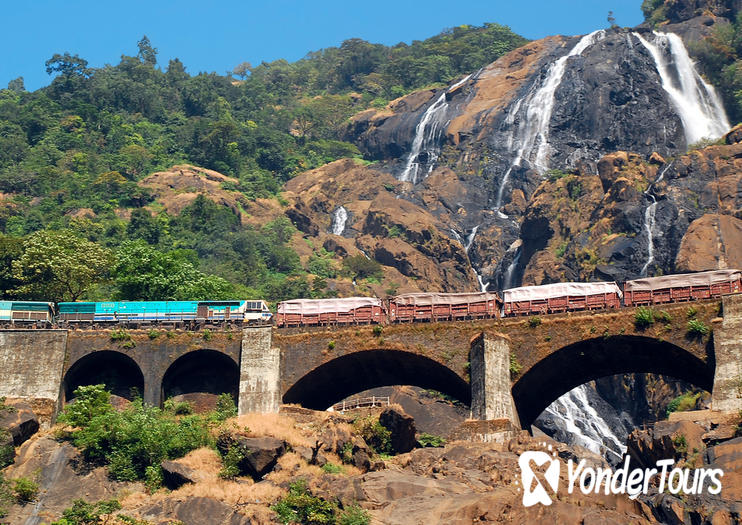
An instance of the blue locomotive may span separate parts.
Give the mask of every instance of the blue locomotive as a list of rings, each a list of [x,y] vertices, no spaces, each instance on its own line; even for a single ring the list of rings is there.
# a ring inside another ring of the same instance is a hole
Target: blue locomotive
[[[44,327],[49,326],[53,323],[54,317],[54,304],[50,302],[32,301],[0,301],[0,326],[5,327]]]
[[[96,302],[62,302],[58,304],[58,321],[62,324],[80,325],[85,324],[129,324],[138,325],[152,323],[172,323],[177,325],[216,324],[226,323],[243,324],[269,324],[273,316],[264,300],[223,300],[221,301],[118,301]]]

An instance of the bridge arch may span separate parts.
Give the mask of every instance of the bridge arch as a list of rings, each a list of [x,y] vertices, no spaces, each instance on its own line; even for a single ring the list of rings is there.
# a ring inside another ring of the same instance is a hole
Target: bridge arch
[[[163,376],[161,387],[163,400],[179,395],[194,393],[203,393],[216,394],[229,393],[237,403],[238,396],[240,372],[239,365],[234,359],[225,353],[209,349],[201,349],[191,351],[181,356],[170,365]]]
[[[449,368],[434,360],[411,352],[384,349],[359,351],[338,357],[311,370],[287,389],[283,396],[283,403],[295,403],[311,409],[323,410],[353,394],[377,387],[397,385],[410,385],[438,390],[468,405],[471,401],[471,393],[469,384]]]
[[[90,353],[82,357],[72,364],[64,376],[62,389],[65,402],[74,398],[74,390],[81,386],[100,384],[105,384],[107,389],[113,394],[131,400],[138,396],[144,396],[144,378],[141,367],[132,357],[120,352],[108,350],[103,350]]]
[[[572,343],[552,353],[534,365],[516,381],[511,390],[522,427],[527,429],[546,407],[562,395],[580,385],[601,377],[625,373],[652,373],[665,375],[683,380],[707,391],[712,391],[715,368],[713,352],[707,352],[708,360],[704,361],[687,350],[672,343],[649,337],[632,335],[620,335],[608,337],[600,337]]]

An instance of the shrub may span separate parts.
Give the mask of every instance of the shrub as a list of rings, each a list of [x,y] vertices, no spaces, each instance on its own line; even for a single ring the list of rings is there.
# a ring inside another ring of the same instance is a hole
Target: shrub
[[[289,525],[294,523],[305,524],[335,524],[337,507],[331,503],[310,493],[304,480],[299,480],[289,485],[289,493],[270,508],[278,515],[279,522]]]
[[[334,340],[330,340],[327,346],[329,350],[333,350],[335,348],[336,344]]]
[[[202,337],[204,341],[207,341],[211,340],[212,337],[212,333],[210,329],[207,328],[202,331]]]
[[[20,477],[12,480],[12,492],[17,503],[24,504],[35,500],[38,494],[39,488],[38,484],[29,478],[24,477]]]
[[[511,353],[509,357],[509,369],[511,378],[515,378],[519,375],[522,370],[522,365],[518,362],[517,357],[514,353]]]
[[[218,396],[214,414],[217,421],[222,421],[237,416],[238,410],[233,398],[229,393],[223,393]]]
[[[12,443],[7,445],[0,446],[0,469],[4,468],[4,467],[13,463],[15,455],[15,449]],[[0,441],[2,441],[8,437],[9,437],[10,432],[4,429],[0,429]]]
[[[696,407],[698,399],[702,396],[701,392],[694,393],[689,391],[682,394],[673,399],[668,405],[666,411],[667,418],[673,412],[679,411],[678,412],[694,410]]]
[[[426,447],[440,447],[445,446],[446,440],[442,437],[427,433],[422,433],[418,439],[421,446]]]
[[[103,384],[90,387],[80,387],[75,392],[75,402],[68,406],[60,416],[60,421],[78,427],[70,433],[73,444],[81,450],[85,460],[107,464],[112,478],[123,481],[145,480],[150,485],[157,483],[161,460],[181,458],[191,450],[210,444],[208,422],[199,416],[189,415],[178,419],[171,413],[152,406],[144,405],[140,399],[136,399],[122,412],[115,411],[108,402],[109,394],[103,390]]]
[[[150,329],[147,334],[150,340],[153,340],[158,338],[160,334],[159,333],[157,330],[151,329]]]
[[[697,319],[690,319],[687,324],[687,334],[691,337],[702,337],[708,335],[710,331],[709,327],[707,326],[701,321]]]
[[[672,318],[669,312],[663,310],[656,314],[656,320],[665,324],[669,324],[672,322]]]
[[[542,321],[540,317],[538,316],[534,316],[529,318],[528,322],[528,326],[531,328],[535,328],[541,325]]]
[[[370,517],[368,513],[358,505],[352,505],[339,514],[337,521],[338,525],[368,525],[370,522]]]
[[[131,340],[131,336],[126,330],[120,329],[111,331],[110,338],[113,341],[127,341]]]
[[[224,479],[232,479],[238,476],[240,473],[239,463],[244,459],[244,452],[240,446],[229,446],[226,453],[222,455],[222,463],[223,467],[219,473],[219,476]]]
[[[94,504],[85,501],[81,499],[73,500],[72,507],[65,509],[62,514],[62,519],[52,523],[51,525],[96,525],[100,523],[109,523],[103,520],[103,516],[111,515],[116,511],[122,509],[120,504],[116,499],[100,501]]]
[[[320,468],[325,472],[331,474],[338,474],[343,472],[343,468],[340,466],[329,462],[325,464]]]
[[[164,404],[164,410],[171,412],[176,415],[188,415],[193,413],[193,407],[189,402],[185,401],[176,402],[171,399],[167,399]]]
[[[677,436],[673,437],[672,442],[673,440],[673,445],[675,450],[678,455],[683,455],[687,453],[688,448],[687,441],[684,435],[678,434]]]
[[[696,317],[698,312],[696,308],[691,306],[690,305],[686,311],[686,315],[688,319],[692,319]]]
[[[389,454],[393,453],[391,441],[391,432],[379,422],[378,417],[371,416],[357,420],[354,424],[357,431],[368,445],[378,454]]]
[[[362,254],[357,254],[359,255],[347,257],[343,262],[343,266],[354,279],[362,279],[370,277],[381,279],[383,276],[383,270],[381,264],[374,260],[368,258]]]
[[[378,337],[382,335],[383,331],[383,327],[380,325],[374,325],[374,326],[372,330],[374,335]]]
[[[654,312],[650,308],[644,307],[640,307],[635,311],[634,318],[634,324],[636,328],[641,330],[646,328],[650,326],[655,323]]]

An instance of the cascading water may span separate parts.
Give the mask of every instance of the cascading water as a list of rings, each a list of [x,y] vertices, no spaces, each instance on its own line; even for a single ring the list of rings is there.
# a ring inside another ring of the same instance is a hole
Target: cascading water
[[[467,238],[467,240],[465,246],[465,250],[467,254],[473,244],[479,225],[476,225],[471,231]]]
[[[713,87],[706,83],[696,70],[680,37],[671,33],[653,33],[654,37],[651,42],[643,38],[640,34],[635,32],[634,35],[649,52],[653,58],[662,82],[662,87],[667,93],[675,109],[683,124],[687,146],[703,139],[715,139],[727,132],[730,126],[722,105]]]
[[[552,432],[555,439],[584,447],[604,457],[614,463],[620,461],[627,448],[618,434],[625,431],[625,421],[616,415],[611,425],[599,414],[589,389],[588,385],[581,385],[560,397],[548,407],[536,422],[537,426],[551,427],[550,423],[557,423],[551,428],[544,428]]]
[[[502,289],[505,290],[513,287],[514,283],[515,272],[520,261],[522,251],[519,247],[512,261],[508,267],[504,275],[503,284]]]
[[[550,151],[548,140],[548,131],[555,100],[555,93],[562,80],[569,58],[581,54],[590,46],[605,37],[605,30],[598,30],[582,37],[569,53],[555,61],[549,68],[541,85],[534,85],[525,96],[514,103],[505,119],[505,124],[510,126],[511,131],[506,140],[509,150],[516,152],[500,183],[494,208],[504,218],[504,214],[499,211],[502,205],[503,194],[513,169],[520,166],[524,159],[542,174],[548,170],[548,158]],[[518,127],[514,125],[518,119]]]
[[[647,190],[644,194],[652,201],[645,210],[644,219],[644,226],[647,233],[647,259],[641,270],[640,275],[642,277],[646,277],[649,267],[654,261],[654,237],[653,233],[655,226],[655,216],[657,204],[657,201],[655,196]]]
[[[333,213],[333,217],[331,227],[331,233],[337,235],[342,235],[345,229],[346,224],[348,216],[347,210],[343,206],[339,206]]]
[[[652,201],[645,210],[644,219],[644,227],[647,234],[647,258],[640,272],[640,277],[646,277],[650,266],[654,261],[654,235],[656,219],[657,198],[654,194],[654,186],[662,181],[666,172],[672,165],[674,160],[667,165],[662,170],[655,181],[651,183],[644,193],[645,196]]]
[[[425,112],[416,127],[412,147],[403,170],[399,178],[399,181],[416,183],[428,176],[434,167],[440,151],[440,137],[447,122],[444,121],[448,107],[446,95],[466,82],[473,75],[468,75],[442,93]],[[427,157],[422,166],[419,157],[423,152]]]

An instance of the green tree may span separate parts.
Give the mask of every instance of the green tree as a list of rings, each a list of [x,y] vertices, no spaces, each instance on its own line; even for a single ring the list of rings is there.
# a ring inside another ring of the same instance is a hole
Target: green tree
[[[15,92],[26,92],[25,88],[24,77],[21,76],[8,82],[7,90],[8,89]]]
[[[58,301],[75,301],[81,298],[93,287],[103,281],[110,267],[112,258],[109,251],[97,244],[81,238],[69,230],[52,231],[44,230],[31,235],[24,243],[23,254],[13,262],[13,277],[21,283],[14,292],[34,299]]]
[[[152,46],[150,41],[148,37],[144,35],[141,40],[137,43],[138,51],[137,57],[144,63],[153,66],[155,66],[157,62],[157,49]]]
[[[80,58],[77,54],[71,55],[67,52],[63,54],[56,53],[49,59],[45,63],[47,74],[59,73],[64,77],[82,76],[85,77],[89,76],[91,73],[87,60]]]

